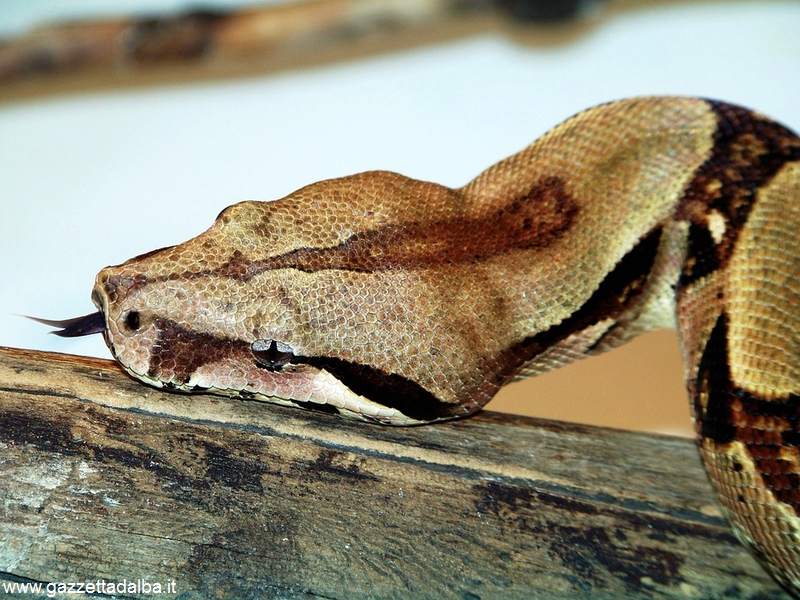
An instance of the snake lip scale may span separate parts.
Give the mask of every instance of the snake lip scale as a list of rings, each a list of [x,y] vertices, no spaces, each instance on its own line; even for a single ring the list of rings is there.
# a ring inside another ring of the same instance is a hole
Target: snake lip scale
[[[800,139],[789,129],[755,112],[723,102],[687,97],[642,97],[607,103],[576,114],[518,153],[489,168],[465,186],[454,189],[377,170],[311,184],[275,202],[242,202],[224,209],[210,229],[185,243],[147,253],[99,272],[91,297],[99,312],[67,321],[44,321],[68,337],[102,332],[114,357],[130,375],[152,385],[185,392],[198,390],[323,410],[383,424],[410,425],[468,416],[486,404],[502,385],[614,347],[650,328],[677,327],[700,455],[735,535],[783,586],[800,598],[800,240]]]

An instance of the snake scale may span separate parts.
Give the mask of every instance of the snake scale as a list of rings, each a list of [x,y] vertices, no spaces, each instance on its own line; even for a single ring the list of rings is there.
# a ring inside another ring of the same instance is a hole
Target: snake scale
[[[99,313],[55,323],[66,337],[102,331],[113,354],[127,372],[148,384],[181,391],[206,391],[318,409],[385,424],[409,425],[467,416],[479,410],[505,384],[611,348],[646,330],[665,326],[678,328],[699,448],[707,471],[735,534],[782,585],[800,595],[800,193],[800,139],[787,128],[755,112],[729,104],[693,98],[649,97],[608,103],[577,114],[522,151],[493,166],[462,188],[453,189],[380,170],[311,184],[276,202],[243,202],[226,208],[208,231],[184,243],[145,254],[99,272],[91,297]]]

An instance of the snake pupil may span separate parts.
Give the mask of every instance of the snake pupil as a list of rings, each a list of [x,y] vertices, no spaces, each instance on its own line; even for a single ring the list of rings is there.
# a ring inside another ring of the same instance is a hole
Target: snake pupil
[[[258,366],[267,370],[276,371],[281,369],[292,361],[294,354],[292,347],[286,343],[274,340],[258,339],[251,346],[251,350]]]

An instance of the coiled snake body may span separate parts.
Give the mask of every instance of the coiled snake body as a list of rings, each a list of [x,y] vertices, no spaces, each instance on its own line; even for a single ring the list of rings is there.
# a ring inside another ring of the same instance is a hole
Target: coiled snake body
[[[387,172],[371,172],[312,184],[277,202],[244,202],[225,209],[208,231],[183,244],[155,251],[99,272],[92,297],[100,313],[62,323],[65,336],[103,331],[113,355],[130,374],[150,384],[186,391],[199,390],[317,408],[391,425],[415,424],[466,416],[480,409],[503,384],[615,346],[654,327],[678,327],[700,451],[707,470],[736,535],[784,586],[800,591],[800,201],[800,139],[788,129],[754,112],[727,104],[691,98],[652,97],[610,103],[580,113],[457,190]]]

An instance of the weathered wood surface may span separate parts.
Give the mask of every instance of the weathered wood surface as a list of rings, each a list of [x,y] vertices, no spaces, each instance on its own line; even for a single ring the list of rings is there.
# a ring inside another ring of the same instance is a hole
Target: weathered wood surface
[[[721,518],[691,441],[601,429],[487,413],[464,421],[402,430],[349,422],[327,415],[205,395],[189,396],[162,393],[128,379],[111,361],[0,348],[0,579],[7,581],[174,581],[180,598],[664,598],[778,598],[782,593],[735,540]]]

